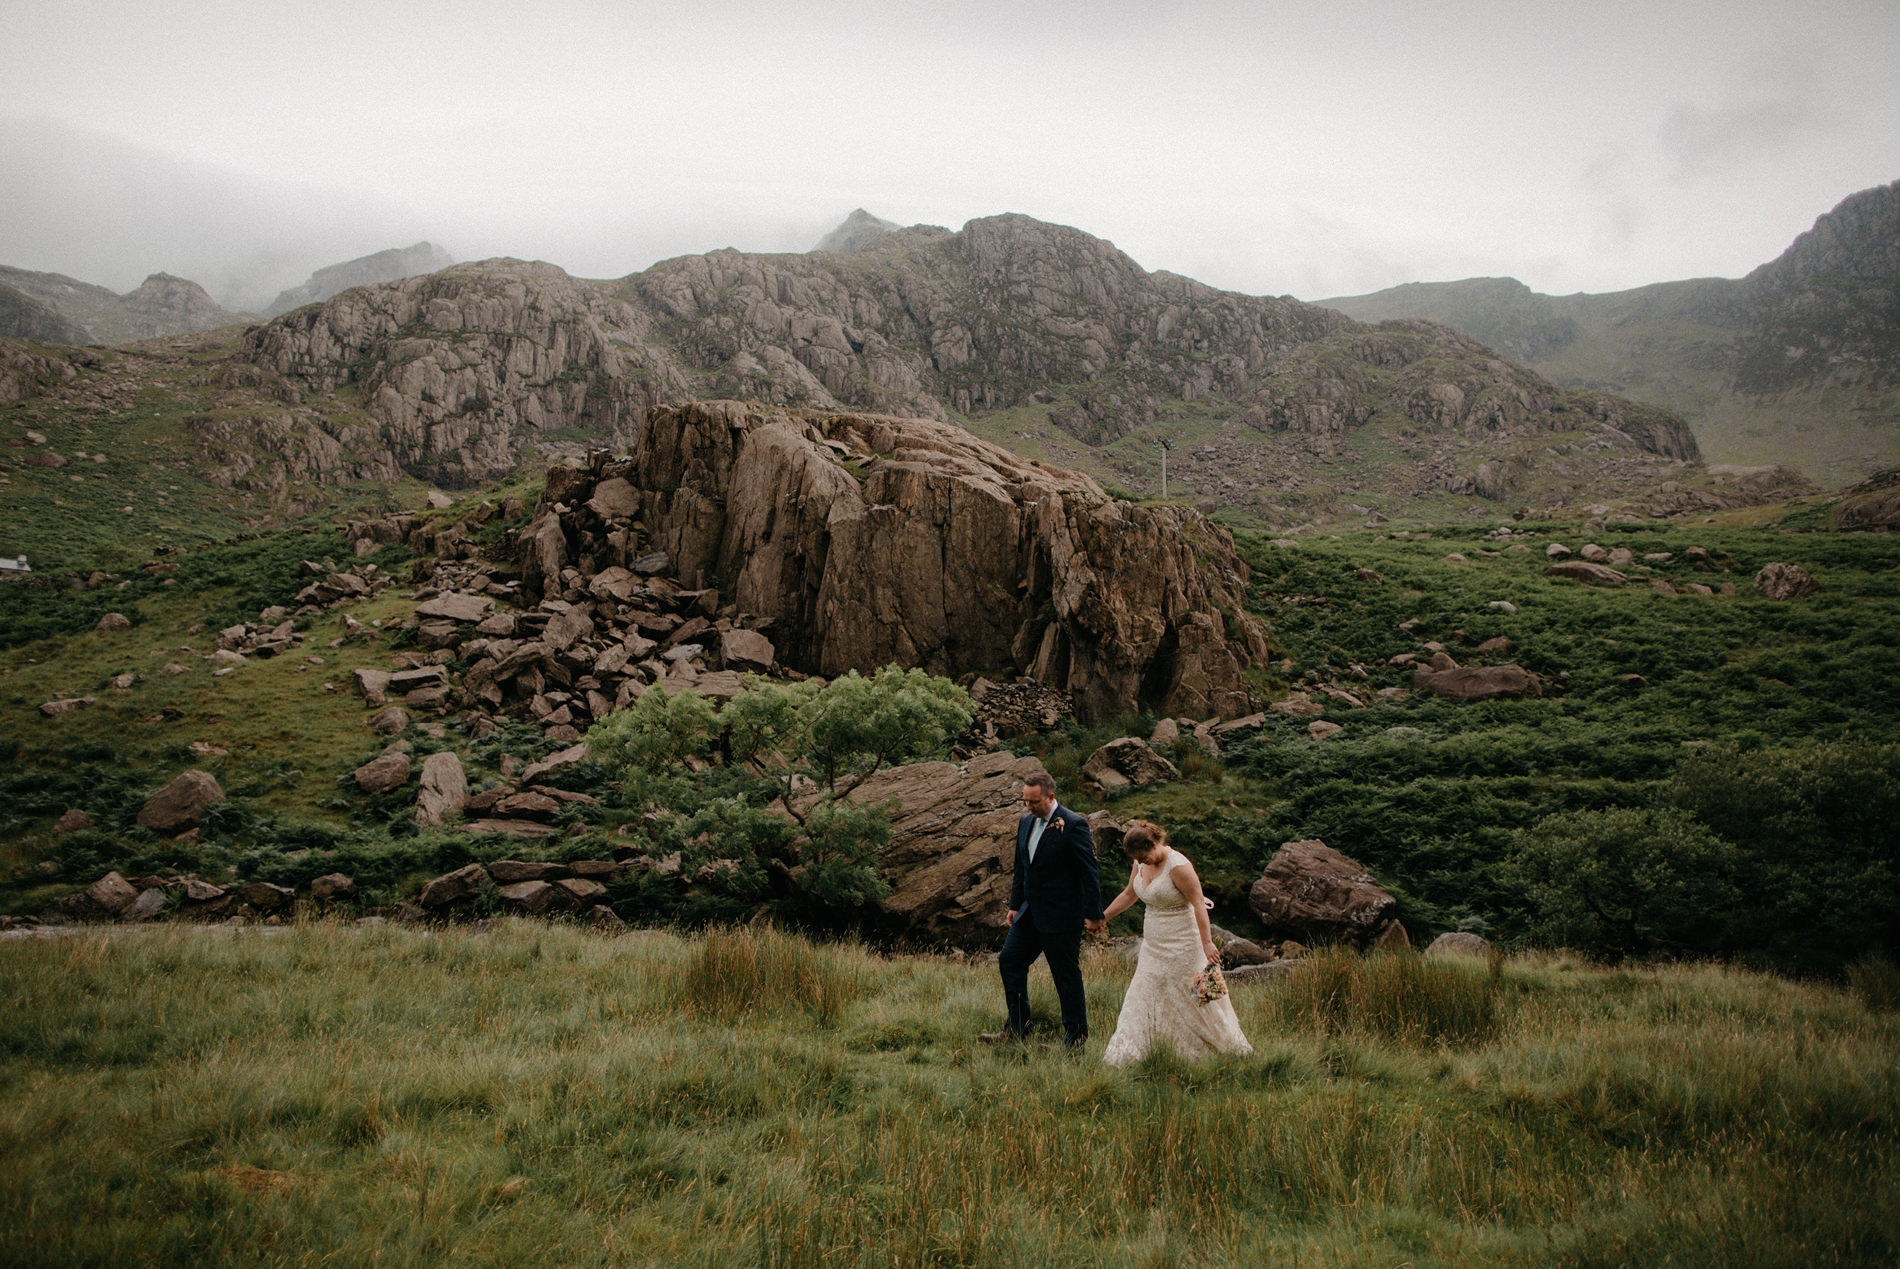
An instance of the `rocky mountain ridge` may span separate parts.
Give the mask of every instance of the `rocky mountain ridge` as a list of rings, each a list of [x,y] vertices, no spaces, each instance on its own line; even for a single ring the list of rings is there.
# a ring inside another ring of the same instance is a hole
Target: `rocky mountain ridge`
[[[424,241],[406,248],[390,249],[318,269],[300,286],[283,290],[265,310],[264,317],[274,317],[307,304],[319,303],[353,287],[400,280],[412,276],[436,272],[455,264],[453,257],[438,245]]]
[[[1738,464],[1785,463],[1828,483],[1841,483],[1899,463],[1900,459],[1900,181],[1854,194],[1819,219],[1780,256],[1739,279],[1694,279],[1605,294],[1541,295],[1509,277],[1412,284],[1369,295],[1319,301],[1360,320],[1425,319],[1446,324],[1515,358],[1563,386],[1621,394],[1682,415],[1691,423],[1703,448],[1720,461]]]
[[[1599,393],[1564,390],[1447,328],[1416,321],[1369,326],[1299,301],[1230,294],[1141,267],[1104,240],[1018,215],[975,220],[957,232],[924,226],[886,232],[856,251],[767,256],[724,251],[672,260],[618,281],[577,280],[551,264],[496,259],[349,290],[243,331],[182,336],[73,360],[25,345],[0,361],[15,423],[106,462],[126,447],[183,443],[189,479],[206,484],[205,504],[260,524],[308,512],[360,485],[414,479],[449,488],[473,487],[596,447],[630,451],[655,407],[708,399],[950,421],[1018,455],[1084,471],[1135,501],[1163,491],[1158,464],[1170,462],[1169,498],[1243,523],[1297,530],[1316,516],[1359,519],[1520,515],[1580,504],[1660,514],[1754,502],[1790,491],[1785,479],[1734,478],[1702,469],[1694,438],[1674,415]],[[142,402],[137,442],[112,440],[130,401]]]
[[[16,339],[68,345],[82,345],[90,342],[90,332],[68,319],[55,308],[14,287],[0,285],[0,338]]]
[[[16,313],[34,312],[34,326],[20,329],[3,332],[10,337],[73,344],[123,344],[156,337],[211,329],[239,322],[243,316],[222,308],[196,283],[164,273],[153,273],[137,288],[123,295],[61,275],[0,266],[0,292],[12,291],[55,315],[56,321],[25,307],[16,299],[9,307]]]
[[[1065,464],[1147,479],[1124,437],[1180,421],[1227,446],[1254,444],[1252,462],[1223,462],[1218,480],[1188,482],[1204,508],[1251,505],[1268,519],[1270,492],[1295,503],[1330,500],[1352,488],[1302,500],[1302,482],[1279,479],[1303,454],[1350,460],[1354,450],[1397,445],[1385,471],[1361,484],[1398,486],[1398,496],[1509,498],[1557,451],[1630,459],[1626,484],[1654,487],[1649,469],[1693,464],[1700,458],[1690,432],[1668,414],[1597,394],[1567,393],[1446,329],[1415,323],[1373,329],[1298,301],[1223,293],[1172,274],[1147,272],[1110,244],[1079,231],[1012,215],[974,220],[956,233],[924,226],[883,233],[850,254],[752,255],[730,250],[670,260],[617,282],[583,282],[549,265],[495,260],[352,292],[249,331],[238,354],[300,400],[347,391],[404,471],[451,486],[481,482],[507,469],[522,443],[560,435],[625,447],[649,405],[701,398],[980,423],[1006,411],[1025,417]]]

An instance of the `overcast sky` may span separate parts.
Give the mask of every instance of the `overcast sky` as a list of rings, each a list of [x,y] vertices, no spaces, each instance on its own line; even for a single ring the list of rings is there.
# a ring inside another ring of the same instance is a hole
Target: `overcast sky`
[[[1900,3],[1890,0],[1579,3],[1400,0],[1224,3],[943,0],[939,3],[757,2],[302,0],[0,0],[0,264],[62,272],[125,291],[156,269],[192,276],[221,296],[261,301],[320,265],[428,237],[464,260],[503,254],[550,260],[581,276],[622,276],[664,257],[713,249],[804,250],[855,206],[898,222],[948,225],[1011,210],[1110,238],[1145,268],[1179,271],[1221,288],[1319,299],[1419,280],[1510,274],[1545,292],[1602,291],[1692,276],[1738,276],[1775,255],[1848,193],[1900,178]]]

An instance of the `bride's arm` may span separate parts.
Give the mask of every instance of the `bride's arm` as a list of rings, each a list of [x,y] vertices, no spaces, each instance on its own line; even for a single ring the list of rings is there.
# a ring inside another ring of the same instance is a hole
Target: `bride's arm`
[[[1136,899],[1133,890],[1134,873],[1131,868],[1130,882],[1110,903],[1104,910],[1104,923],[1132,907]]]
[[[1186,900],[1189,908],[1194,914],[1200,936],[1203,952],[1209,962],[1219,963],[1220,955],[1213,942],[1210,925],[1207,914],[1208,908],[1199,879],[1191,863],[1184,861],[1170,871],[1177,889]]]

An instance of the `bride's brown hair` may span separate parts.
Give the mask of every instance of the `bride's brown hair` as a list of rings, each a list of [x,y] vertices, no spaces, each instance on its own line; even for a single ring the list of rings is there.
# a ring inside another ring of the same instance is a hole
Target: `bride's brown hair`
[[[1156,845],[1165,845],[1165,834],[1160,827],[1146,821],[1135,821],[1122,839],[1122,848],[1126,856],[1132,859],[1147,855]]]

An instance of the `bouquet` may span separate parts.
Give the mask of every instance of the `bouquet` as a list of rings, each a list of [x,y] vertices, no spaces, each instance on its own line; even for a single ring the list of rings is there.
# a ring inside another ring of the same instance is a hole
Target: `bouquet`
[[[1219,963],[1215,961],[1209,961],[1204,969],[1192,979],[1191,992],[1198,1004],[1204,1005],[1227,995],[1227,989]]]

